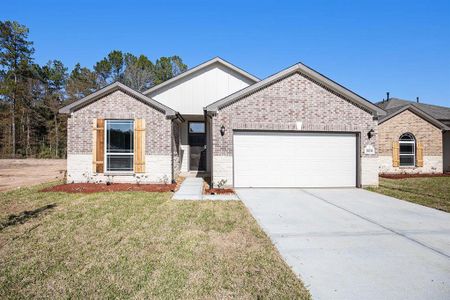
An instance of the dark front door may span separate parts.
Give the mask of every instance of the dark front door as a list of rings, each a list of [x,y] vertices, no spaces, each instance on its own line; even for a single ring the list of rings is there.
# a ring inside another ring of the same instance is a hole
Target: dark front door
[[[190,171],[206,171],[206,131],[205,122],[196,121],[194,122],[188,122],[188,140],[190,148]]]

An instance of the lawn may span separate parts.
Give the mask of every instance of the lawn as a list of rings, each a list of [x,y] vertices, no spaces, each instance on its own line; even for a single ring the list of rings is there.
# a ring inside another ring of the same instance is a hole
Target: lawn
[[[309,293],[280,257],[277,251],[241,202],[215,202],[171,201],[169,193],[127,192],[84,194],[48,193],[38,192],[41,186],[0,193],[0,294],[2,299],[35,298],[181,298],[189,299],[234,298],[310,299]]]
[[[426,206],[438,209],[443,211],[450,212],[450,177],[425,177],[423,178],[391,179],[380,178],[380,182],[379,187],[376,188],[370,187],[369,190],[397,198],[405,200]]]

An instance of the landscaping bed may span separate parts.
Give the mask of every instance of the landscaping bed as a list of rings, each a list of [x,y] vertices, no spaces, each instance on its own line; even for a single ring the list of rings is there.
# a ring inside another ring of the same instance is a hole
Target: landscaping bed
[[[235,194],[235,192],[233,189],[229,188],[209,188],[205,189],[205,194],[210,195],[222,195],[231,194]]]
[[[379,176],[383,178],[393,179],[397,179],[416,178],[420,178],[439,177],[450,177],[450,173],[444,173],[432,174],[428,173],[430,174],[380,174]]]
[[[52,186],[42,189],[41,192],[55,192],[78,193],[86,193],[109,192],[125,192],[130,191],[153,192],[173,192],[176,188],[176,184],[142,184],[120,183],[107,184],[87,183],[73,183],[71,184],[64,184]]]

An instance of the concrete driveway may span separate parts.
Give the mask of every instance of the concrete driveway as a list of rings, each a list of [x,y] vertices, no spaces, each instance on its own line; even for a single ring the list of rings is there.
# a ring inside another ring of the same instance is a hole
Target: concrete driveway
[[[236,189],[239,196],[274,243],[285,260],[300,277],[310,290],[314,299],[450,299],[450,214],[360,189]]]

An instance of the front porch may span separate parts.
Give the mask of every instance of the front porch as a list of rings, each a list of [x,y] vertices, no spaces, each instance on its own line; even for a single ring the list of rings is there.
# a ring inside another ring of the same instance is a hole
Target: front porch
[[[210,177],[211,169],[210,151],[212,146],[210,136],[210,121],[202,115],[184,115],[183,117],[184,121],[180,125],[180,171],[180,175],[185,177],[196,176],[204,178]]]

